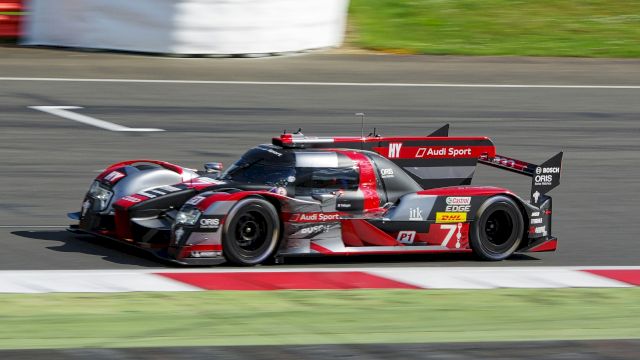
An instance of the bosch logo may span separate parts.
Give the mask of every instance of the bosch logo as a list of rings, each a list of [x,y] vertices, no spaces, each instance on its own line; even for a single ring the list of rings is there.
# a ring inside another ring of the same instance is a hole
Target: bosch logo
[[[542,173],[542,169],[541,167],[537,167],[535,171],[537,173],[535,174],[540,174]]]
[[[558,167],[544,167],[546,168],[542,168],[542,173],[547,174],[555,174],[560,173],[560,168]]]

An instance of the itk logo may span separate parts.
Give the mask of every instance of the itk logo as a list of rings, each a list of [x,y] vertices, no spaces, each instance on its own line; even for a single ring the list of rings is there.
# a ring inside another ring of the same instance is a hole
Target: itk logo
[[[401,149],[402,145],[402,143],[389,143],[388,156],[388,158],[399,158],[400,156]]]
[[[420,208],[410,208],[409,213],[409,220],[424,220],[422,214],[422,212]]]

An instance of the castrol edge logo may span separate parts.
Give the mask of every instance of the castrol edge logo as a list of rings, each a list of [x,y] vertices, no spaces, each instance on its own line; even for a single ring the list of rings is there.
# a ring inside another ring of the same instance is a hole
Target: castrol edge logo
[[[446,204],[449,205],[470,205],[471,203],[471,197],[447,197],[446,200]]]

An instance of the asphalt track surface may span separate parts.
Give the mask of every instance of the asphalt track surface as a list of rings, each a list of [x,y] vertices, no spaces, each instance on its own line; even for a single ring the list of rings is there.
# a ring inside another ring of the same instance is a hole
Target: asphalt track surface
[[[500,360],[517,359],[536,360],[540,359],[557,360],[636,360],[640,349],[640,340],[597,340],[595,341],[549,341],[527,342],[465,343],[418,344],[309,345],[285,346],[228,346],[206,347],[160,348],[95,349],[0,350],[0,355],[3,359],[14,360],[45,358],[49,360],[71,360],[91,358],[96,360],[109,359],[187,359],[191,360],[210,359],[230,360],[243,359],[268,360],[281,360],[295,359],[324,360],[328,358],[361,360],[432,359],[463,359],[476,360],[483,359]]]
[[[560,249],[555,253],[520,256],[498,263],[477,262],[465,255],[294,259],[284,264],[291,267],[468,266],[637,265],[640,252],[638,213],[640,194],[640,61],[530,58],[470,58],[321,53],[259,59],[162,58],[128,54],[111,54],[0,47],[0,265],[0,269],[89,269],[155,267],[165,266],[137,251],[65,233],[66,213],[78,210],[83,195],[94,176],[109,163],[132,158],[156,158],[195,168],[208,161],[223,161],[227,166],[251,146],[268,141],[284,129],[303,129],[307,135],[360,135],[360,123],[353,113],[366,112],[366,130],[376,127],[383,135],[422,135],[450,122],[452,135],[483,135],[493,138],[499,153],[538,163],[561,150],[565,151],[562,185],[551,193],[554,198],[554,234],[558,236]],[[107,131],[28,108],[43,105],[84,107],[76,112],[129,127],[161,128],[167,131],[152,133],[123,133]],[[480,166],[474,183],[505,186],[525,195],[528,191],[529,178]],[[71,81],[75,79],[112,79],[237,81],[253,83],[234,83]],[[31,78],[67,78],[63,81],[44,81]],[[524,85],[519,87],[498,87],[507,84]],[[405,84],[432,84],[425,86],[409,86]]]

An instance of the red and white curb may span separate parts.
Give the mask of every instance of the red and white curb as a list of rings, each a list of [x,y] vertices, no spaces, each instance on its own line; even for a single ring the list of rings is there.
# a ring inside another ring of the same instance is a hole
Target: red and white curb
[[[198,291],[211,290],[286,290],[387,289],[482,289],[507,288],[619,288],[640,286],[640,266],[623,267],[493,267],[479,268],[475,267],[455,268],[323,268],[301,269],[265,267],[245,269],[198,269],[93,270],[13,271],[0,271],[0,293],[96,292]]]

